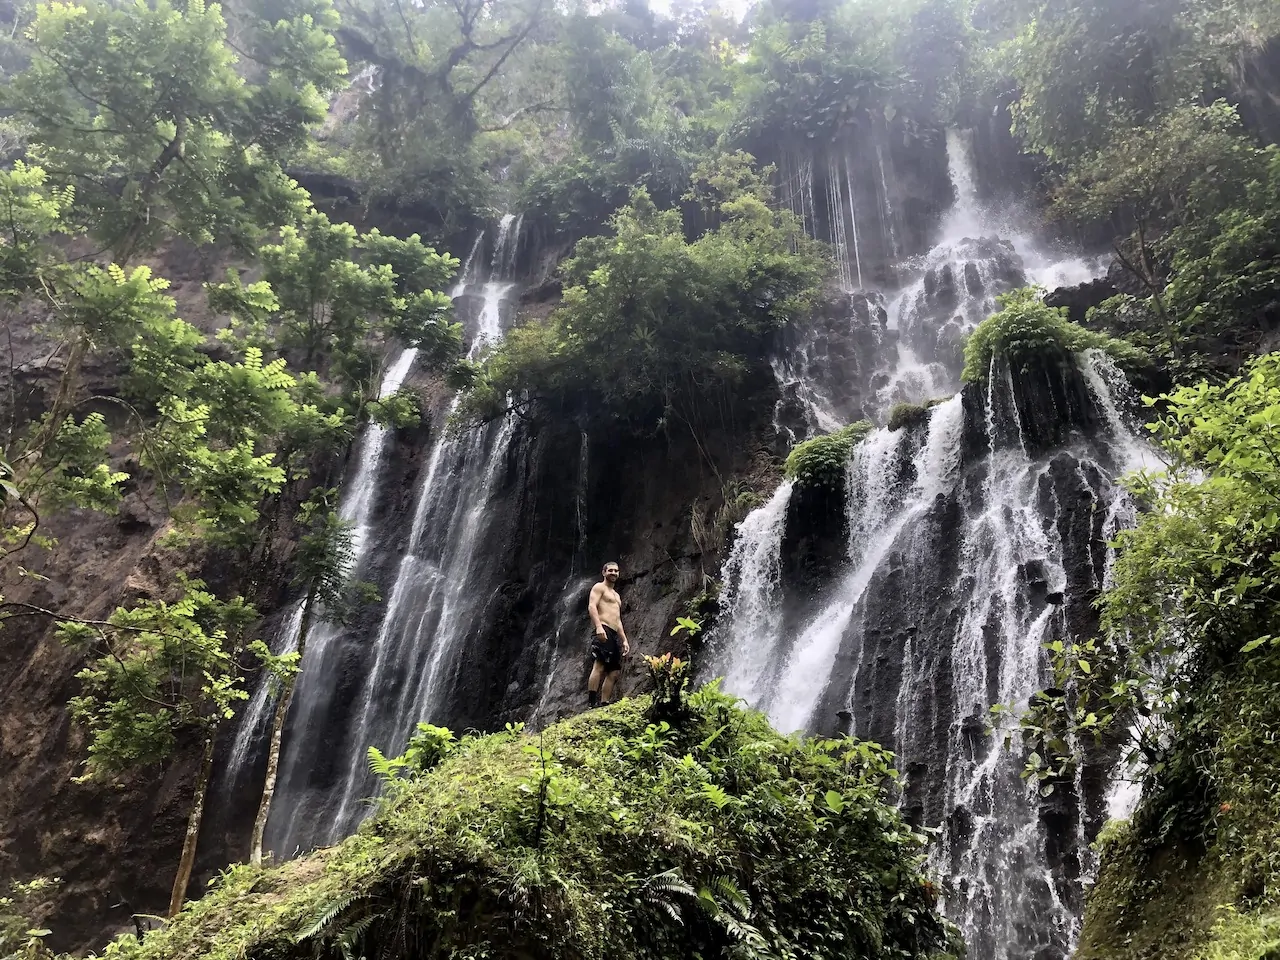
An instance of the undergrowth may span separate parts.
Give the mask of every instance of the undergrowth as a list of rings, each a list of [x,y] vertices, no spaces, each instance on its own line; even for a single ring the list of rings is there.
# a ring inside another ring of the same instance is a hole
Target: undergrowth
[[[838,488],[843,486],[846,468],[855,446],[859,443],[874,429],[874,425],[865,420],[853,423],[832,433],[816,437],[798,444],[792,449],[785,462],[785,475],[794,481],[799,488],[814,487]]]
[[[1145,357],[1141,351],[1127,342],[1097,331],[1087,329],[1068,320],[1068,309],[1050,307],[1041,300],[1041,291],[1035,288],[1022,288],[1000,296],[997,301],[1001,309],[976,327],[965,344],[962,378],[964,382],[984,383],[988,377],[993,358],[1000,357],[1007,360],[1015,371],[1025,370],[1031,363],[1047,360],[1066,360],[1074,355],[1090,349],[1102,350],[1124,369],[1144,365]]]
[[[208,895],[142,943],[124,937],[107,948],[119,960],[238,960],[245,957],[585,958],[764,957],[923,958],[956,951],[953,930],[936,913],[934,888],[923,872],[923,838],[905,822],[883,793],[895,777],[890,756],[873,744],[846,739],[802,741],[775,733],[761,714],[744,710],[713,685],[686,697],[683,709],[660,721],[645,697],[564,721],[535,736],[511,726],[503,733],[454,741],[428,729],[431,764],[382,765],[388,786],[378,812],[343,844],[273,868],[233,867]]]

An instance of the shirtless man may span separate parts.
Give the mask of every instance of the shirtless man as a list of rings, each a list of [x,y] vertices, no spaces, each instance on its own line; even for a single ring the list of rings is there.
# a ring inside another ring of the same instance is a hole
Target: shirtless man
[[[622,658],[629,656],[630,648],[620,617],[621,599],[615,588],[620,566],[615,562],[608,562],[602,569],[603,580],[592,587],[588,608],[594,631],[590,649],[594,663],[588,686],[588,708],[612,702],[614,690],[621,673]]]

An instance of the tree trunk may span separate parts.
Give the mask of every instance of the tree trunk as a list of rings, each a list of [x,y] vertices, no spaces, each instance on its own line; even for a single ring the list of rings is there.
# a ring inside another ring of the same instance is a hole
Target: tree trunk
[[[250,864],[261,865],[264,836],[277,779],[283,731],[295,689],[298,674],[295,670],[285,682],[274,714],[264,787],[254,826],[251,843]],[[299,657],[297,665],[300,669],[312,620],[316,593],[314,585],[306,598],[300,624],[297,651]]]
[[[215,738],[212,728],[206,735],[202,763],[189,818],[178,872],[173,885],[169,910],[169,917],[175,917],[182,907],[193,868],[205,803],[213,766]]]

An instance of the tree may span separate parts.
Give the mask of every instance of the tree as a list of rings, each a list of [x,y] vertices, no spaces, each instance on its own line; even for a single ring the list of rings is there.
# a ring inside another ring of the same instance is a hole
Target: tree
[[[1198,43],[1191,14],[1192,0],[1134,0],[1122,4],[1104,0],[1072,0],[1036,3],[1033,15],[1013,47],[1012,72],[1019,85],[1019,99],[1013,104],[1014,128],[1030,149],[1062,161],[1105,148],[1116,131],[1135,127],[1200,91],[1207,74],[1206,50]]]
[[[584,238],[561,269],[566,283],[561,307],[547,320],[530,322],[512,332],[483,363],[463,408],[480,419],[506,407],[508,395],[518,403],[582,404],[596,415],[610,415],[647,429],[671,416],[691,426],[702,400],[737,382],[762,361],[767,335],[801,311],[817,291],[825,266],[793,217],[770,209],[771,189],[745,153],[733,153],[705,163],[697,173],[687,201],[698,204],[706,221],[716,225],[690,243],[679,210],[658,210],[645,189],[633,191],[631,203],[613,216],[611,235]]]
[[[182,852],[169,906],[170,917],[181,909],[192,870],[208,787],[212,776],[215,740],[220,726],[234,715],[234,704],[246,698],[236,657],[247,647],[243,632],[256,613],[240,599],[220,603],[199,581],[179,577],[180,596],[171,602],[149,598],[116,610],[107,620],[60,619],[58,631],[63,642],[93,658],[78,675],[83,690],[70,704],[74,718],[86,728],[89,737],[88,758],[82,780],[103,780],[129,769],[156,764],[171,754],[182,737],[192,735],[201,743],[201,757]]]
[[[29,68],[6,85],[2,105],[22,116],[32,128],[30,153],[62,183],[75,185],[78,217],[122,264],[157,242],[167,229],[199,243],[223,242],[249,249],[264,229],[298,216],[304,196],[278,167],[279,155],[300,145],[308,128],[325,117],[324,95],[337,89],[346,68],[331,37],[337,18],[327,0],[282,0],[260,10],[248,4],[237,23],[237,45],[252,68],[241,72],[220,7],[199,0],[176,6],[165,0],[119,5],[102,0],[42,6],[29,31],[32,59]]]
[[[359,237],[350,224],[332,223],[325,214],[312,210],[298,227],[284,226],[278,243],[261,248],[266,286],[244,288],[237,277],[213,290],[218,302],[273,328],[282,346],[300,348],[309,367],[324,351],[333,376],[356,393],[358,403],[374,393],[372,342],[394,339],[421,350],[425,364],[440,367],[455,358],[461,350],[461,327],[450,321],[451,299],[439,290],[454,273],[460,261],[423,244],[417,234],[403,240],[374,231]]]
[[[1165,351],[1176,357],[1181,349],[1174,319],[1165,304],[1163,271],[1152,245],[1153,239],[1169,225],[1187,227],[1195,220],[1208,218],[1227,204],[1259,168],[1260,151],[1241,134],[1238,116],[1223,100],[1208,107],[1183,105],[1152,123],[1115,133],[1105,147],[1073,163],[1054,200],[1059,213],[1083,220],[1103,220],[1120,214],[1135,224],[1132,239],[1114,246],[1119,261],[1144,287],[1166,331]]]
[[[265,782],[251,838],[250,863],[261,864],[263,840],[274,793],[284,730],[296,685],[299,665],[303,659],[312,628],[318,623],[344,620],[353,608],[354,601],[368,593],[365,584],[352,584],[351,577],[355,558],[350,525],[331,509],[329,501],[336,491],[324,491],[320,497],[313,496],[300,510],[299,519],[309,531],[301,537],[295,559],[294,582],[305,590],[302,606],[296,652],[277,663],[272,677],[281,687],[273,718]]]
[[[520,90],[500,89],[499,76],[541,27],[551,6],[548,0],[455,0],[420,3],[343,0],[340,38],[349,57],[374,67],[378,81],[364,100],[359,118],[360,138],[381,164],[381,186],[403,202],[412,202],[440,223],[443,236],[473,222],[490,204],[494,186],[484,170],[485,154],[476,139],[486,131],[505,128],[520,117],[552,106],[544,92],[529,84]],[[499,94],[490,105],[489,94]]]

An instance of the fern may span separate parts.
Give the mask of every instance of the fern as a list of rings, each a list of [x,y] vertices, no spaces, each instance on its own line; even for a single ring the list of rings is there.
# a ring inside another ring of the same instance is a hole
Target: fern
[[[307,925],[294,934],[293,940],[299,943],[325,933],[330,927],[335,919],[354,902],[363,899],[368,895],[352,893],[328,902],[322,906]]]
[[[753,907],[747,895],[739,888],[731,877],[727,875],[719,875],[711,879],[709,886],[719,901],[726,901],[739,916],[744,919],[749,919],[753,913]]]
[[[677,924],[683,925],[683,919],[679,908],[672,898],[680,897],[697,898],[698,892],[681,877],[674,868],[653,876],[646,881],[641,892],[641,900],[663,911]]]
[[[365,933],[372,924],[381,914],[371,913],[356,920],[344,928],[338,938],[337,943],[344,960],[355,960],[354,949],[363,939]]]
[[[649,878],[645,884],[645,895],[656,894],[673,894],[691,897],[697,897],[697,891],[681,877],[675,868]]]
[[[370,746],[367,751],[368,766],[371,772],[385,785],[397,779],[400,770],[404,762],[402,758],[388,758],[376,747]]]

